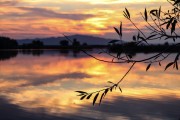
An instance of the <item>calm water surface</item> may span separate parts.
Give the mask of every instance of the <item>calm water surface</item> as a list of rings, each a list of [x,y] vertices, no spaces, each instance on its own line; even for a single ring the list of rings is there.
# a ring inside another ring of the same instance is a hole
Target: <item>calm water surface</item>
[[[137,64],[124,80],[121,85],[123,91],[121,94],[118,90],[108,94],[103,101],[101,106],[96,105],[94,108],[92,105],[92,99],[80,101],[77,95],[74,91],[78,90],[89,91],[89,92],[98,90],[108,85],[107,81],[117,82],[124,74],[128,69],[130,65],[116,64],[109,64],[100,62],[88,57],[85,54],[68,51],[41,51],[43,52],[28,53],[30,52],[21,53],[8,56],[9,55],[1,53],[0,66],[0,120],[180,120],[180,75],[178,70],[168,69],[165,73],[164,70],[165,62],[160,68],[156,64],[152,66],[148,72],[145,71],[147,65],[143,64]],[[106,56],[100,55],[99,58],[110,59]],[[169,63],[169,60],[165,61]]]

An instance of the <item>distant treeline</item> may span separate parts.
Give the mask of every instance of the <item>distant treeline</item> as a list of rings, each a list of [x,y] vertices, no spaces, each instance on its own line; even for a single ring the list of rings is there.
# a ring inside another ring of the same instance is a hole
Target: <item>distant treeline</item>
[[[75,50],[80,49],[85,49],[100,48],[104,48],[107,46],[103,45],[87,45],[87,43],[80,44],[80,42],[75,39],[74,39],[72,43],[70,45],[69,41],[65,40],[61,40],[58,45],[44,45],[44,43],[38,40],[31,41],[33,42],[28,44],[19,45],[19,49],[77,49]]]
[[[136,43],[132,42],[128,42],[130,43],[126,43],[122,45],[118,44],[113,44],[108,47],[109,52],[116,53],[122,53],[126,52],[133,53],[149,53],[162,52],[166,53],[171,52],[180,52],[180,45],[176,45],[172,44],[171,45],[168,43],[167,42],[163,44],[151,45],[138,45],[137,47]]]
[[[147,46],[143,45],[138,45],[137,47],[136,43],[132,42],[121,44],[115,44],[107,43],[107,45],[89,45],[86,43],[80,44],[80,43],[77,39],[73,39],[72,41],[65,40],[61,40],[59,41],[59,45],[44,45],[44,43],[42,41],[38,40],[34,40],[30,43],[21,45],[18,45],[18,43],[16,40],[6,37],[0,37],[0,49],[23,49],[27,50],[34,49],[71,49],[76,50],[87,49],[100,48],[104,48],[109,50],[109,52],[118,53],[128,52],[131,53],[141,52],[145,53],[158,52],[179,52],[180,50],[180,46],[178,45],[170,45],[167,43],[166,43],[162,45],[151,45]],[[40,53],[37,54],[41,54],[41,51]]]
[[[45,44],[41,41],[37,40],[33,40],[32,43],[27,44],[19,45],[19,49],[57,49],[64,48],[71,49],[84,46],[85,47],[89,46],[87,44],[87,43],[80,44],[80,42],[75,39],[71,42],[73,43],[71,43],[67,40],[60,40],[59,44],[57,45],[43,45]]]

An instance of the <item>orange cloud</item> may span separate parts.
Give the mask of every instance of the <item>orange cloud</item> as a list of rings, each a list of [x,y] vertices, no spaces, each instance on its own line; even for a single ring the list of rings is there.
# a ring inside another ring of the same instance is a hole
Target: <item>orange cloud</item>
[[[162,0],[157,2],[155,1],[148,1],[146,5],[140,0],[135,3],[133,1],[111,0],[101,0],[97,1],[83,0],[74,1],[70,0],[64,0],[60,2],[56,1],[40,0],[33,1],[25,0],[5,0],[1,1],[2,5],[0,9],[0,17],[1,17],[0,21],[2,26],[0,29],[2,35],[10,36],[14,38],[28,38],[41,37],[58,36],[63,33],[74,34],[87,34],[105,36],[107,34],[112,35],[109,37],[117,37],[113,29],[111,29],[115,26],[119,26],[119,21],[123,21],[123,32],[126,39],[127,34],[132,34],[136,29],[124,18],[123,13],[124,8],[127,7],[131,13],[134,21],[140,28],[144,28],[145,23],[143,23],[143,19],[139,19],[139,12],[144,10],[145,6],[147,9],[158,8],[161,4],[167,9],[167,2]],[[26,31],[23,30],[26,29]]]

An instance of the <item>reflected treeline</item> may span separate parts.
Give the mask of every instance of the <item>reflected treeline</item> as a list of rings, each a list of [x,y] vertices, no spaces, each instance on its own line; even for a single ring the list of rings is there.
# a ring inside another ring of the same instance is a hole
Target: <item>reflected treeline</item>
[[[19,50],[19,53],[26,55],[40,56],[41,55],[44,53],[44,50],[36,50],[26,49],[23,49]]]
[[[16,49],[18,50],[0,50],[0,61],[7,60],[15,57],[19,54],[26,55],[36,56],[47,55],[55,55],[69,57],[75,57],[73,58],[82,57],[88,57],[80,52],[82,51],[76,50],[63,49],[59,50],[45,50],[41,49],[37,50],[39,49],[34,50],[30,49],[18,49],[20,50]],[[87,50],[90,52],[92,51]]]
[[[40,50],[36,49],[32,50],[34,49],[21,49],[17,52],[24,55],[26,55],[39,56],[48,54],[53,55],[53,54],[63,56],[78,57],[80,57],[81,51],[80,50],[76,50],[64,49],[48,50],[49,49],[45,50],[47,49],[38,49]]]
[[[18,51],[16,50],[13,50],[9,51],[0,51],[0,61],[1,61],[5,60],[10,59],[17,56],[18,55]]]

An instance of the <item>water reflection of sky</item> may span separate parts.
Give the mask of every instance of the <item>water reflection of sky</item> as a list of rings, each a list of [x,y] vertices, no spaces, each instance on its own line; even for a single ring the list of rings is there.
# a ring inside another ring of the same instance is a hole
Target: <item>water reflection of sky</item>
[[[128,66],[121,64],[120,65],[103,63],[84,56],[73,58],[71,52],[69,55],[51,54],[46,54],[39,56],[24,55],[20,54],[16,57],[8,60],[0,61],[0,91],[1,89],[0,118],[3,120],[19,120],[23,119],[30,120],[37,120],[41,119],[45,120],[68,119],[86,119],[92,120],[96,119],[111,120],[127,119],[128,120],[144,120],[155,119],[159,120],[168,119],[176,119],[180,118],[180,76],[177,70],[170,69],[164,73],[162,68],[155,65],[151,67],[149,71],[145,73],[146,65],[144,64],[137,64],[128,76],[126,77],[121,86],[123,90],[122,94],[118,91],[109,94],[103,102],[101,107],[97,106],[93,107],[90,100],[80,101],[75,92],[77,90],[92,91],[100,89],[104,86],[108,85],[107,81],[118,81],[123,74],[128,70]]]

